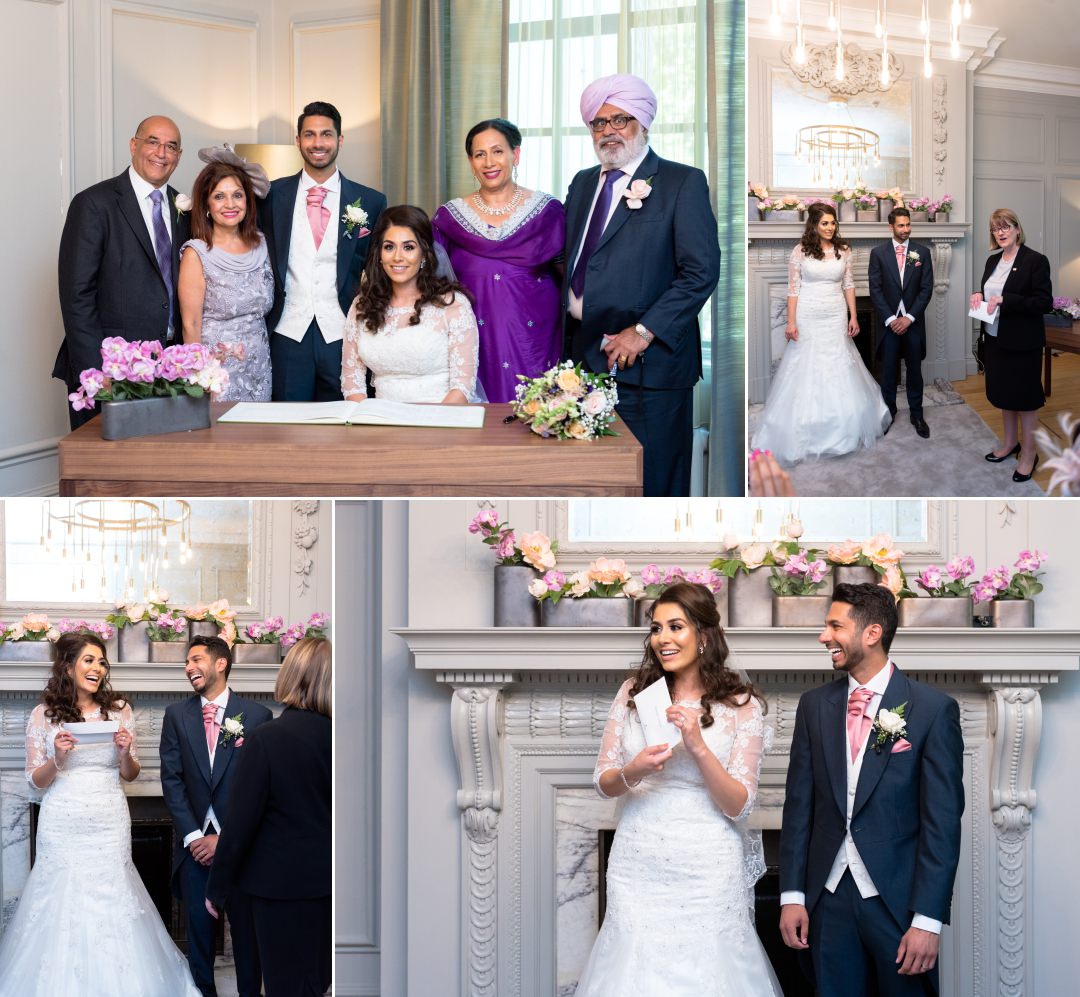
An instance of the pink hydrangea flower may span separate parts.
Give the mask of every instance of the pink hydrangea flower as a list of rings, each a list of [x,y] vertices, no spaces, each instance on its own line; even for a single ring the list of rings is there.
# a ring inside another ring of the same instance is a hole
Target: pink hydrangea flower
[[[656,564],[649,564],[644,567],[641,572],[641,579],[643,584],[648,585],[658,585],[662,583],[662,574],[659,568]]]

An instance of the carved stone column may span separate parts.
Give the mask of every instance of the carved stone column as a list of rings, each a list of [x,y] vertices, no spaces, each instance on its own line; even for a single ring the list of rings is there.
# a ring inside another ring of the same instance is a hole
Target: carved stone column
[[[992,753],[990,806],[997,841],[996,898],[998,956],[996,993],[1002,997],[1022,997],[1033,992],[1025,959],[1025,927],[1030,913],[1026,880],[1030,867],[1030,837],[1031,813],[1036,804],[1033,775],[1041,734],[1041,699],[1036,687],[1005,687],[993,689],[991,719]]]
[[[510,674],[460,675],[440,676],[454,688],[451,706],[451,729],[460,782],[456,803],[462,812],[463,840],[463,994],[467,997],[497,997],[497,844],[499,817],[502,807],[502,769],[499,745],[501,690],[512,678]]]
[[[932,239],[934,278],[933,298],[936,312],[936,356],[939,361],[945,361],[947,355],[946,348],[948,292],[950,287],[950,279],[949,272],[953,250],[952,240]]]

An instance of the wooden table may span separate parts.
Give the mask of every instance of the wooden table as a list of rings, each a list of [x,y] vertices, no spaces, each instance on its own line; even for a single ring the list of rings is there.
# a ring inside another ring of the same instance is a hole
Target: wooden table
[[[1052,350],[1080,354],[1080,319],[1072,322],[1072,326],[1064,326],[1045,324],[1046,344],[1044,354],[1044,394],[1049,397],[1051,393],[1051,372]]]
[[[620,435],[589,441],[542,440],[520,422],[504,423],[511,406],[488,404],[483,430],[402,427],[218,424],[215,419],[233,403],[214,404],[210,429],[103,442],[98,419],[89,421],[59,442],[61,496],[485,496],[638,496],[642,494],[642,448],[620,419],[614,427]]]

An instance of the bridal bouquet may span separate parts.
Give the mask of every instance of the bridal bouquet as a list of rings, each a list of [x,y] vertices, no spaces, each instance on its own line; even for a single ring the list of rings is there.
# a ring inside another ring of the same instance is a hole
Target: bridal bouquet
[[[615,420],[614,411],[618,398],[615,381],[608,374],[590,374],[568,359],[535,378],[517,375],[521,382],[515,390],[515,400],[512,404],[514,415],[529,426],[532,431],[545,438],[589,440],[599,436],[617,435],[610,427]]]
[[[119,336],[104,339],[101,349],[102,368],[84,370],[80,375],[80,389],[68,395],[73,410],[91,409],[98,402],[177,396],[183,394],[200,397],[207,391],[218,395],[227,387],[229,375],[207,347],[196,343],[163,347],[159,341],[128,342]]]
[[[481,535],[482,542],[492,547],[500,566],[528,565],[539,571],[555,568],[558,545],[541,532],[524,533],[519,538],[507,522],[500,523],[497,512],[492,508],[477,513],[467,528],[470,533]]]
[[[1010,576],[1009,569],[1003,565],[985,574],[972,590],[976,602],[1010,600],[1029,600],[1042,591],[1044,586],[1038,579],[1042,576],[1037,570],[1047,561],[1047,554],[1037,550],[1025,550],[1020,552],[1014,566],[1018,570]]]

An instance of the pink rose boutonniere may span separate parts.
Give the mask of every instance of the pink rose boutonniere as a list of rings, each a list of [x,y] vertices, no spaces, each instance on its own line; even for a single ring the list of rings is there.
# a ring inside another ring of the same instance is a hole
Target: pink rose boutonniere
[[[633,180],[623,192],[623,197],[627,198],[627,208],[635,210],[642,208],[643,200],[650,195],[653,177],[651,177],[646,180],[640,179]]]

